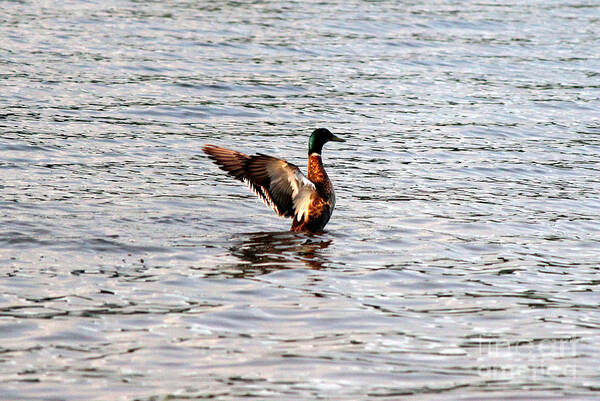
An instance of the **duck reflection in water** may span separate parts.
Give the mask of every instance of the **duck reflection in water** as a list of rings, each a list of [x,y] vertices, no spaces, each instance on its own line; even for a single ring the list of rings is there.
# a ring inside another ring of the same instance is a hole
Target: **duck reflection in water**
[[[291,232],[263,232],[243,234],[237,234],[232,240],[233,244],[230,248],[230,253],[241,261],[231,266],[240,272],[233,275],[243,277],[260,275],[281,269],[300,268],[320,269],[328,266],[329,262],[326,256],[322,254],[323,250],[329,247],[333,240],[323,235],[316,235]]]

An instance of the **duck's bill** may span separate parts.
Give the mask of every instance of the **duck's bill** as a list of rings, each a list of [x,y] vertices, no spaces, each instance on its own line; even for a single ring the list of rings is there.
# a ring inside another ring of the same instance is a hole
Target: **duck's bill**
[[[341,138],[334,135],[333,134],[331,139],[332,141],[341,142],[345,142],[345,140]]]

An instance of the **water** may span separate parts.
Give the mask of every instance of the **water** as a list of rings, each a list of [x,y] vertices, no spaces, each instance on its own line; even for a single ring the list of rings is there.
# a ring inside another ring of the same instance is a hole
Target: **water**
[[[448,1],[240,2],[111,2],[2,1],[0,67],[0,390],[1,400],[332,399],[496,400],[501,399],[598,399],[599,392],[600,132],[600,4],[588,1],[473,2]],[[245,188],[221,173],[199,150],[206,143],[283,157],[304,169],[308,136],[314,127],[327,127],[348,141],[327,144],[323,155],[337,192],[337,207],[325,234],[312,236],[287,232],[291,221],[278,218]]]

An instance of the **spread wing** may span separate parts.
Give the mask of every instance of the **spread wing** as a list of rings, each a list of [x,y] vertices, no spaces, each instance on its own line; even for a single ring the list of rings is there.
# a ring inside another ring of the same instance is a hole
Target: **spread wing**
[[[308,209],[311,194],[317,191],[314,184],[301,173],[298,167],[281,159],[262,154],[248,155],[228,149],[212,145],[205,145],[202,149],[223,170],[240,181],[246,182],[255,193],[280,216],[289,217],[297,216],[300,221]]]

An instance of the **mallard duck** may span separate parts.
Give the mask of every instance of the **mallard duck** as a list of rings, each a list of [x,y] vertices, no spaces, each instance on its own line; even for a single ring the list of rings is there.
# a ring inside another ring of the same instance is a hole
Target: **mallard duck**
[[[321,156],[323,145],[329,141],[346,142],[324,128],[320,128],[313,131],[308,143],[308,176],[303,175],[297,166],[284,160],[259,153],[255,155],[248,155],[232,150],[208,144],[201,149],[223,170],[235,178],[248,184],[251,189],[269,206],[280,216],[294,218],[290,231],[321,232],[328,222],[332,214],[335,204],[335,193],[331,182],[324,168]]]

